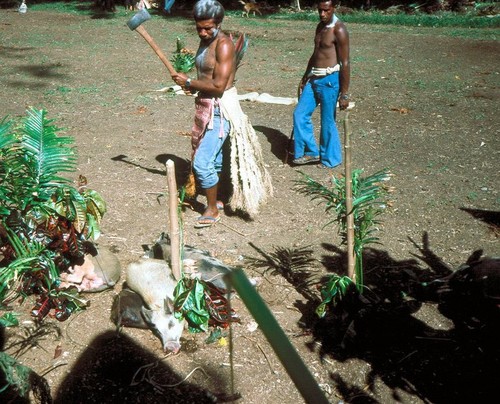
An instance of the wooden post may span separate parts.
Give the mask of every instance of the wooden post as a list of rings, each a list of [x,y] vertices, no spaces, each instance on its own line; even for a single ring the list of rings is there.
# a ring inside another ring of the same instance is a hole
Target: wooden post
[[[348,260],[347,265],[347,273],[354,283],[356,281],[355,270],[354,238],[354,220],[353,209],[352,186],[352,173],[351,150],[350,127],[348,117],[349,119],[349,114],[347,111],[344,120],[344,129],[345,169],[345,181],[346,203],[346,212],[347,216],[346,221],[347,229],[347,256]]]
[[[180,256],[180,237],[178,213],[178,194],[175,173],[175,166],[173,161],[169,159],[166,163],[169,203],[170,234],[171,244],[171,266],[173,275],[177,281],[181,279]]]

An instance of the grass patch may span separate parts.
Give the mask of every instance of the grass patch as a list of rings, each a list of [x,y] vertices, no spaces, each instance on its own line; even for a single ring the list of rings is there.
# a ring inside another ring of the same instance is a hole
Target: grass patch
[[[500,27],[500,18],[497,16],[490,16],[480,15],[478,10],[473,10],[466,13],[442,12],[431,14],[418,12],[411,14],[399,12],[389,14],[383,11],[360,11],[356,10],[351,13],[345,14],[339,13],[343,21],[347,23],[353,23],[377,25],[411,26],[418,27],[451,27],[474,28],[496,28]],[[269,15],[262,18],[244,18],[237,12],[228,12],[227,14],[233,17],[244,19],[246,24],[250,26],[264,26],[269,23],[269,20],[294,20],[318,22],[318,13],[314,10],[299,12],[283,12]]]
[[[37,11],[41,11],[60,12],[83,15],[89,15],[93,13],[94,9],[94,1],[77,1],[55,2],[47,2],[42,0],[38,2],[37,0],[31,0],[28,5],[29,9],[27,10]]]
[[[419,11],[409,14],[395,9],[390,13],[383,11],[365,11],[355,10],[351,13],[345,14],[340,13],[342,20],[347,23],[364,24],[376,26],[387,26],[397,30],[400,26],[411,27],[454,28],[450,31],[442,31],[443,35],[474,39],[497,40],[498,35],[496,30],[484,31],[484,29],[500,28],[500,19],[498,15],[494,16],[481,15],[481,7],[488,3],[477,3],[481,5],[464,13],[444,12],[439,12],[432,14],[427,14]],[[133,15],[118,5],[115,13],[104,12],[94,6],[94,1],[60,2],[51,2],[47,3],[43,1],[31,0],[30,5],[30,10],[37,11],[53,11],[82,15],[86,15],[105,20],[131,15]],[[285,20],[292,21],[297,20],[318,22],[318,15],[315,9],[298,12],[286,11],[256,18],[243,18],[240,11],[227,11],[226,15],[245,22],[245,26],[272,28],[272,20]],[[181,17],[169,17],[173,20],[186,19]],[[155,14],[156,10],[152,9],[150,13]]]
[[[390,12],[377,10],[371,11],[364,11],[356,10],[347,14],[338,13],[344,22],[351,23],[386,25],[434,27],[490,28],[500,28],[500,18],[496,16],[489,16],[481,15],[481,9],[491,3],[478,3],[477,7],[464,13],[449,12],[445,11],[429,14],[417,11],[409,14],[394,8]],[[43,0],[31,0],[29,8],[35,11],[53,11],[85,15],[92,15],[102,11],[94,6],[94,1],[73,1],[47,2]],[[318,21],[318,16],[316,8],[299,12],[286,11],[257,18],[243,18],[240,11],[227,11],[226,15],[244,20],[246,25],[259,27],[268,25],[270,20],[274,19],[287,20],[292,20]],[[119,5],[114,13],[107,13],[113,16],[121,16],[131,14]],[[150,13],[157,13],[153,8]],[[181,19],[178,17],[170,17],[174,19]]]
[[[410,14],[400,13],[391,15],[376,11],[372,12],[355,12],[351,14],[342,15],[342,19],[348,23],[356,23],[386,25],[408,26],[427,27],[451,27],[474,28],[495,28],[500,26],[500,19],[497,17],[490,18],[485,16],[478,16],[471,13],[462,14],[447,12],[443,12],[432,14],[426,14],[422,13]]]

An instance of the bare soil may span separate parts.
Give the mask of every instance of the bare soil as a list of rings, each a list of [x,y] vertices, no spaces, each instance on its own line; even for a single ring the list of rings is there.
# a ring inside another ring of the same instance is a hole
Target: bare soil
[[[330,402],[404,403],[487,402],[497,390],[499,352],[482,325],[480,314],[471,315],[465,325],[456,312],[444,314],[439,301],[421,298],[415,291],[418,284],[449,274],[473,255],[499,256],[498,238],[486,213],[498,218],[499,102],[499,42],[452,37],[448,28],[392,28],[351,24],[352,98],[356,105],[350,114],[353,137],[353,164],[370,174],[387,166],[395,176],[391,181],[395,189],[393,207],[382,217],[380,243],[365,251],[366,296],[379,298],[375,311],[344,307],[357,322],[348,330],[337,318],[319,322],[314,313],[319,293],[313,283],[307,293],[284,278],[249,267],[244,257],[262,257],[257,248],[271,254],[278,247],[291,249],[311,246],[315,263],[310,271],[318,283],[329,273],[345,272],[345,256],[335,227],[323,227],[330,219],[323,206],[294,190],[295,181],[301,178],[297,168],[283,163],[294,106],[241,102],[257,132],[276,192],[253,221],[226,209],[221,223],[209,229],[192,228],[204,199],[201,195],[194,210],[185,209],[185,243],[206,250],[229,265],[242,266],[249,277],[260,278],[258,290]],[[193,99],[158,91],[172,84],[165,68],[144,40],[124,25],[131,15],[121,12],[108,19],[62,13],[2,10],[0,16],[0,116],[22,117],[29,106],[46,109],[66,135],[74,136],[79,154],[79,173],[87,177],[90,187],[102,194],[108,205],[98,243],[115,251],[123,267],[143,254],[143,245],[151,245],[161,232],[168,231],[165,161],[174,159],[181,184],[188,166]],[[304,401],[288,374],[241,300],[232,302],[242,321],[233,326],[234,388],[231,383],[230,352],[225,343],[205,344],[206,335],[185,333],[179,355],[165,355],[158,340],[150,331],[127,328],[118,335],[110,318],[111,302],[122,286],[123,278],[114,289],[90,295],[91,307],[61,323],[48,317],[40,329],[25,325],[5,331],[4,349],[47,380],[56,403],[92,403],[137,402],[150,403],[223,401],[235,390],[243,403],[295,403]],[[277,96],[293,97],[311,51],[315,23],[227,17],[222,28],[232,32],[247,32],[251,45],[237,76],[239,93],[264,92]],[[189,48],[197,49],[197,37],[190,19],[156,16],[145,27],[169,56],[175,49],[175,37],[182,36]],[[332,173],[313,166],[300,167],[303,172],[328,185]],[[16,308],[23,320],[30,320],[30,300]]]

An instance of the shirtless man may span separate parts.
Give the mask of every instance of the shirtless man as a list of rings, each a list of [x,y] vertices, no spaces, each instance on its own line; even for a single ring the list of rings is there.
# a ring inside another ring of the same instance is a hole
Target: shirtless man
[[[222,116],[218,101],[223,96],[224,92],[233,86],[236,71],[235,60],[235,49],[232,40],[221,31],[221,25],[224,15],[224,8],[218,1],[208,0],[200,0],[195,4],[193,12],[200,43],[196,57],[197,79],[192,79],[182,72],[171,76],[175,83],[192,93],[198,93],[195,103],[196,112],[192,136],[193,157],[192,164],[193,171],[205,193],[207,200],[207,206],[203,214],[198,219],[194,227],[209,227],[220,220],[217,197],[219,174],[222,169],[222,146],[230,131],[230,123]]]
[[[337,100],[341,111],[349,106],[349,97],[348,92],[350,77],[349,52],[349,35],[344,23],[340,21],[334,13],[340,0],[331,0],[329,1],[319,1],[318,10],[320,21],[316,29],[314,51],[308,62],[307,68],[299,86],[300,97],[293,116],[294,144],[294,158],[293,163],[299,165],[320,162],[319,167],[324,168],[332,168],[342,164],[342,151],[338,132],[335,121]],[[311,117],[319,103],[321,110],[321,125],[319,149],[314,136],[314,130]]]

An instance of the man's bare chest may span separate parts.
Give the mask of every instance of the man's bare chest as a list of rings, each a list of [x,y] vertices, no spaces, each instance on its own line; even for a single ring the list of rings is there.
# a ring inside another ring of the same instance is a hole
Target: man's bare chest
[[[318,30],[315,37],[315,47],[318,49],[330,48],[335,46],[335,39],[334,30],[331,28],[325,27],[325,28]]]
[[[200,46],[196,55],[195,61],[197,70],[204,73],[210,72],[214,70],[216,62],[216,56],[215,52],[216,48],[216,40],[207,46]]]

